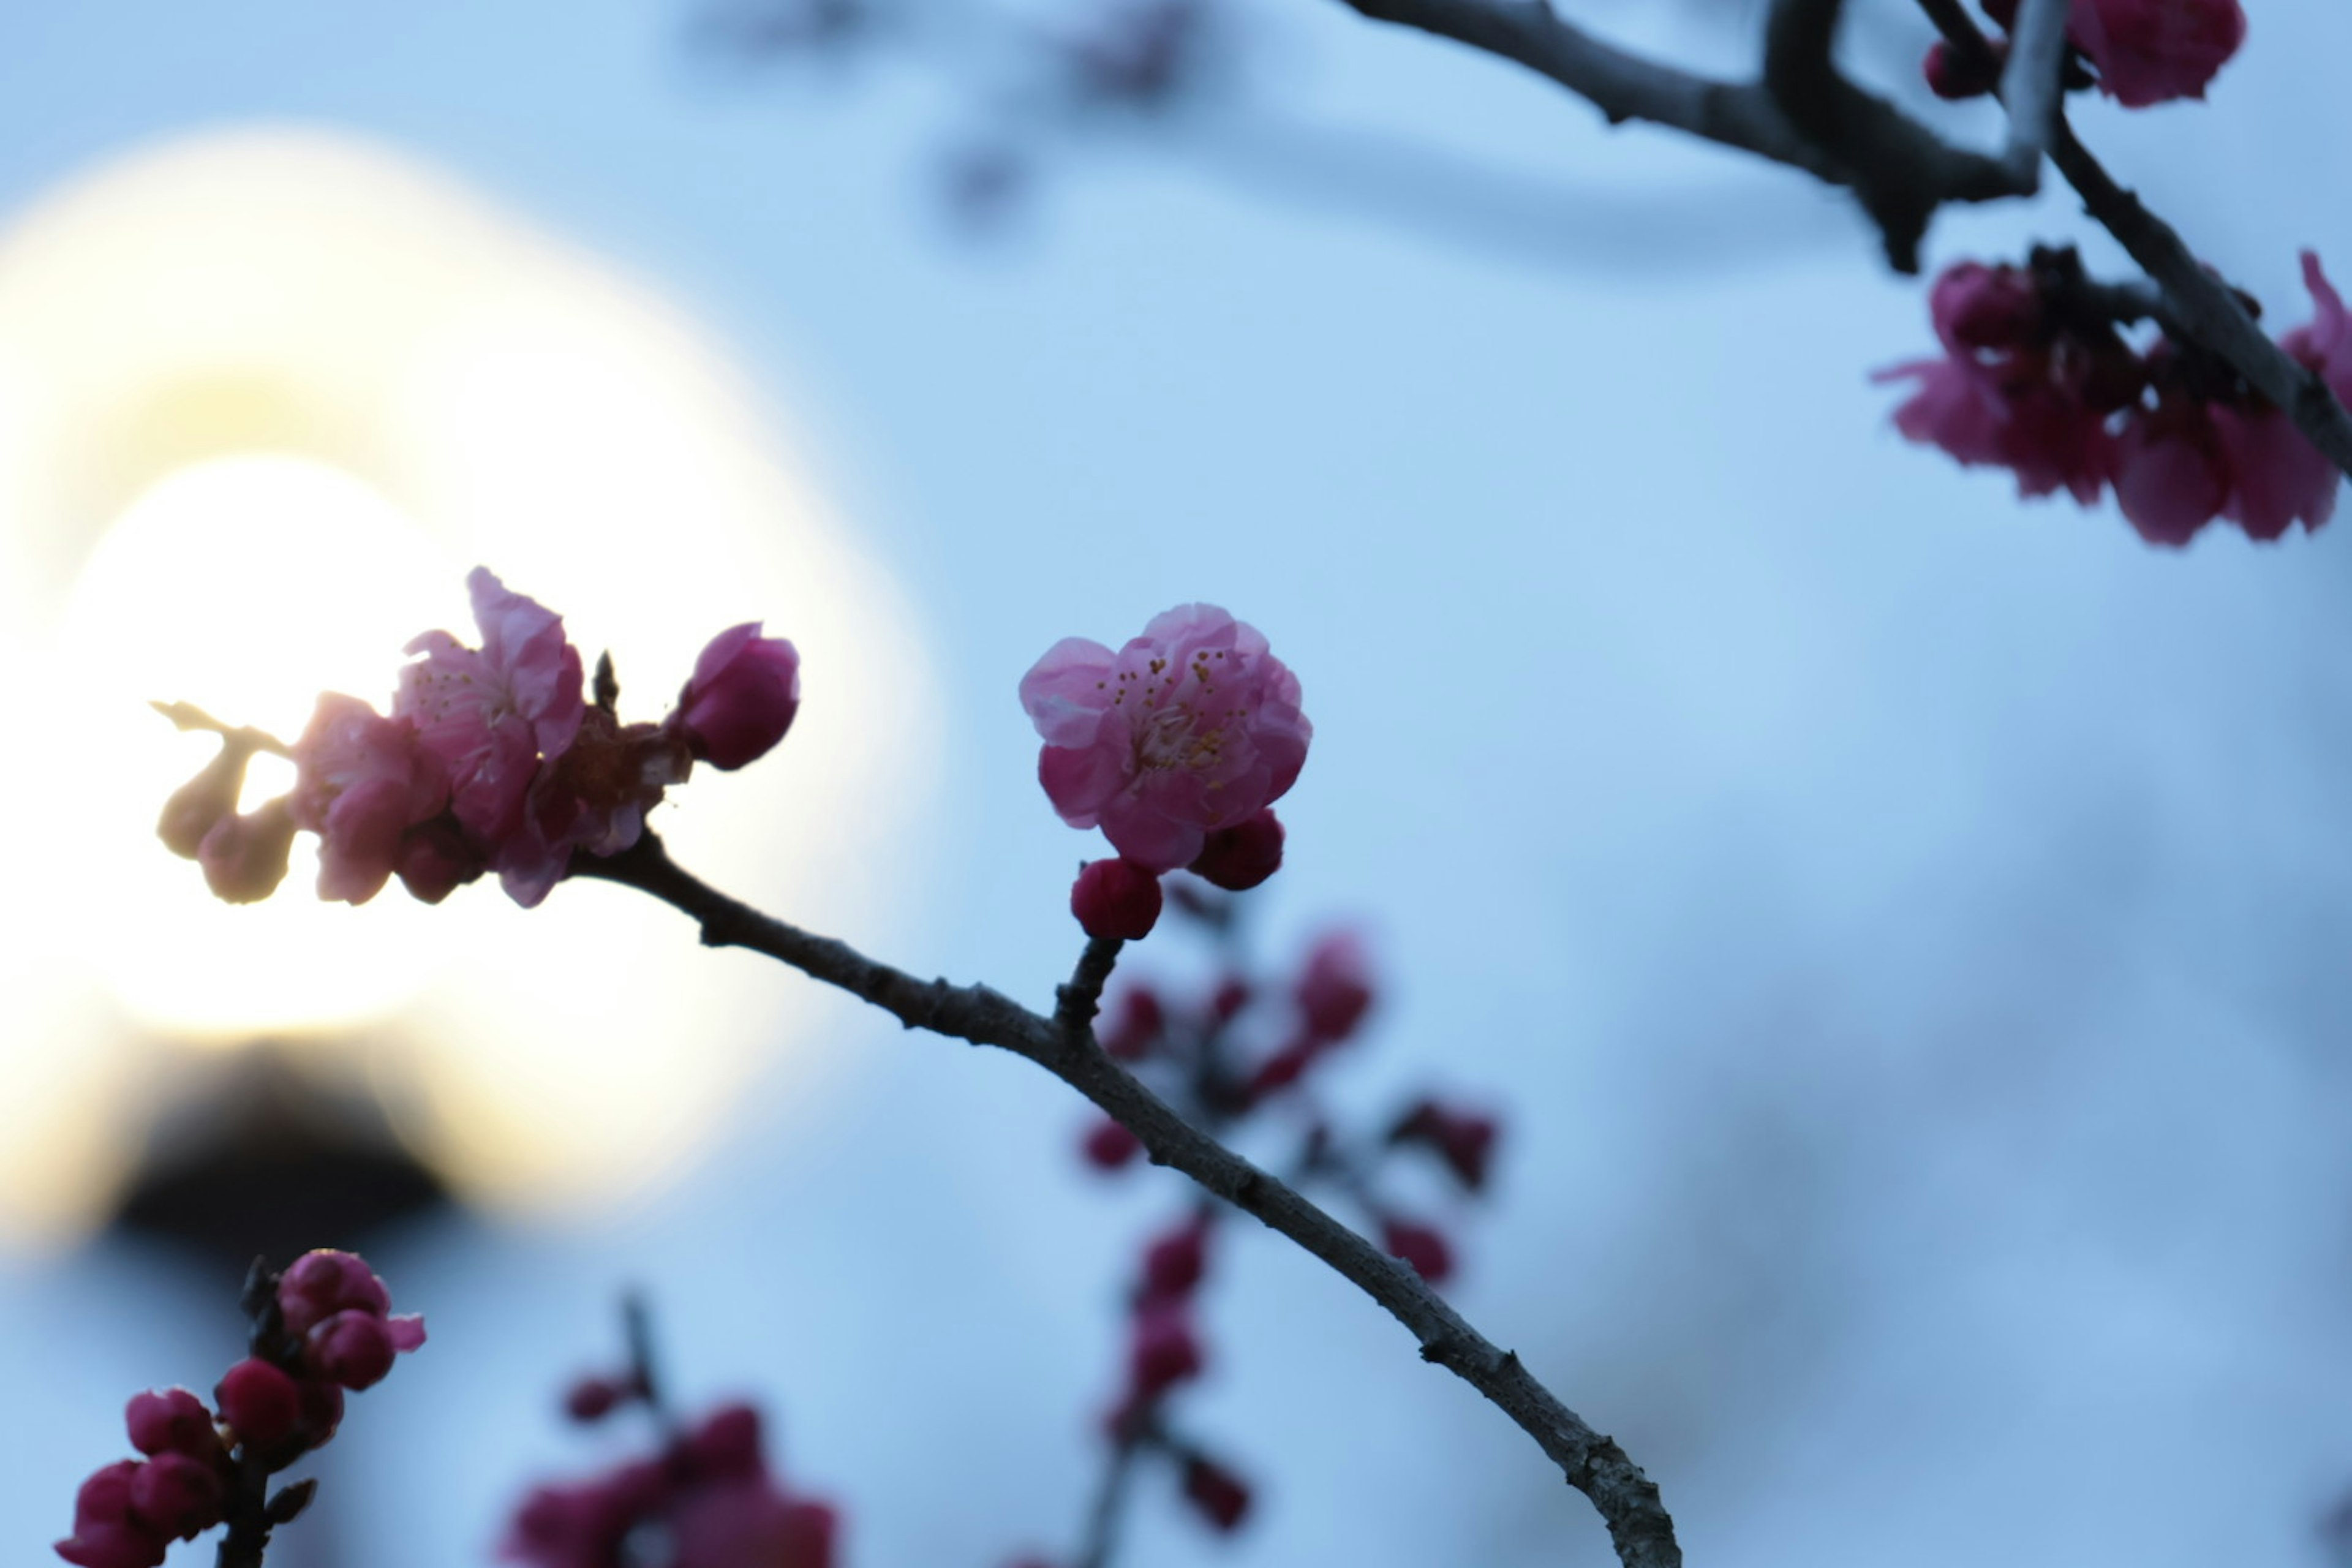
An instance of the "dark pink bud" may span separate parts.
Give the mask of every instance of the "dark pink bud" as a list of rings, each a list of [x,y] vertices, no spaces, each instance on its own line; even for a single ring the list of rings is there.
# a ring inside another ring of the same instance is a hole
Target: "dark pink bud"
[[[1344,930],[1325,935],[1311,951],[1296,989],[1296,997],[1308,1036],[1321,1043],[1337,1044],[1354,1035],[1373,1003],[1369,956],[1360,935]]]
[[[342,1310],[357,1310],[381,1316],[389,1311],[390,1302],[387,1288],[362,1259],[351,1253],[331,1249],[317,1249],[303,1256],[286,1270],[278,1286],[278,1298],[288,1331],[297,1335],[306,1335],[313,1326]]]
[[[1988,267],[1975,262],[1961,262],[1947,269],[1935,283],[1930,297],[1931,318],[1939,337],[1953,349],[2000,350],[2021,346],[2030,341],[2042,325],[2042,305],[2039,289],[2031,272],[2011,266]]]
[[[295,826],[287,800],[280,796],[250,814],[224,816],[215,822],[199,845],[197,858],[208,887],[216,898],[234,904],[245,904],[267,900],[286,877]]]
[[[131,1508],[137,1520],[159,1534],[185,1541],[222,1522],[225,1489],[217,1468],[180,1453],[165,1453],[139,1467],[131,1478]]]
[[[384,1318],[356,1308],[345,1310],[314,1326],[305,1340],[304,1363],[313,1375],[356,1393],[376,1384],[391,1370],[395,1353],[392,1334]]]
[[[1292,1043],[1265,1058],[1248,1080],[1248,1098],[1254,1101],[1292,1087],[1317,1059],[1319,1052],[1312,1040]]]
[[[1433,1227],[1418,1223],[1386,1217],[1381,1223],[1381,1241],[1385,1251],[1407,1263],[1430,1284],[1441,1283],[1451,1274],[1454,1265],[1451,1247],[1443,1234]]]
[[[222,1451],[211,1412],[193,1392],[178,1387],[136,1394],[126,1407],[126,1426],[132,1447],[146,1456],[178,1453],[200,1458],[215,1458]]]
[[[1494,1118],[1445,1106],[1434,1100],[1424,1100],[1411,1107],[1391,1130],[1388,1140],[1392,1143],[1420,1143],[1437,1154],[1467,1190],[1482,1191],[1487,1178],[1498,1127]]]
[[[400,839],[394,868],[408,892],[421,902],[438,904],[458,887],[478,879],[486,868],[486,861],[468,847],[452,818],[441,817],[407,828]]]
[[[1188,1455],[1183,1467],[1182,1487],[1185,1497],[1214,1528],[1221,1531],[1233,1531],[1244,1521],[1251,1502],[1251,1493],[1245,1483],[1231,1471],[1201,1455]]]
[[[736,1403],[718,1407],[683,1439],[687,1462],[698,1477],[705,1479],[746,1478],[762,1475],[761,1423],[758,1411],[747,1404]]]
[[[225,740],[218,753],[200,773],[169,797],[157,824],[158,836],[171,852],[184,858],[196,859],[202,842],[220,820],[234,814],[244,781],[252,748],[234,740]]]
[[[1202,1352],[1187,1311],[1178,1303],[1149,1305],[1134,1318],[1129,1363],[1130,1385],[1138,1401],[1152,1399],[1181,1382],[1198,1375],[1203,1364]]]
[[[1208,1221],[1198,1215],[1156,1239],[1146,1249],[1143,1266],[1144,1293],[1149,1300],[1176,1302],[1191,1295],[1198,1286],[1205,1271]]]
[[[800,700],[798,655],[792,642],[761,637],[762,623],[755,622],[734,626],[714,637],[698,657],[692,677],[680,692],[678,710],[672,719],[686,733],[695,757],[726,772],[740,768],[761,757],[782,739],[794,719]]]
[[[1141,1144],[1135,1135],[1121,1124],[1105,1118],[1090,1130],[1082,1145],[1083,1155],[1089,1164],[1104,1172],[1115,1171],[1128,1165],[1141,1151]]]
[[[1238,976],[1228,976],[1220,983],[1212,997],[1211,1011],[1217,1023],[1228,1023],[1247,1006],[1253,996],[1252,987]]]
[[[578,1379],[567,1392],[564,1402],[565,1412],[573,1421],[592,1423],[602,1419],[620,1405],[635,1398],[638,1391],[634,1379],[591,1376]]]
[[[803,1500],[787,1503],[779,1518],[777,1534],[781,1551],[776,1561],[780,1568],[834,1568],[839,1519],[835,1510],[826,1504]]]
[[[77,1496],[73,1535],[54,1547],[60,1557],[79,1568],[154,1568],[164,1560],[167,1538],[139,1521],[132,1512],[133,1482],[142,1467],[138,1461],[123,1460],[100,1468],[84,1482]]]
[[[1108,1054],[1120,1061],[1144,1060],[1160,1042],[1165,1031],[1165,1010],[1156,992],[1139,984],[1128,987],[1113,1001],[1110,1023],[1097,1030],[1098,1040]]]
[[[1089,937],[1136,941],[1147,936],[1155,925],[1162,908],[1162,896],[1157,874],[1124,858],[1113,858],[1088,863],[1072,886],[1071,910]]]
[[[215,1403],[223,1418],[241,1442],[265,1448],[276,1446],[293,1433],[301,1415],[302,1394],[294,1378],[273,1363],[250,1357],[230,1368],[215,1387]]]
[[[1271,877],[1282,865],[1285,831],[1272,809],[1265,809],[1234,826],[1209,832],[1201,854],[1188,867],[1192,872],[1216,886],[1234,892],[1255,889]]]

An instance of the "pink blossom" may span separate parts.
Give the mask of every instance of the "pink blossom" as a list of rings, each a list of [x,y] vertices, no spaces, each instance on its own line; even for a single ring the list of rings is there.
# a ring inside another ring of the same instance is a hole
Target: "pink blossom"
[[[200,1458],[217,1456],[222,1450],[211,1413],[195,1394],[184,1388],[145,1392],[132,1397],[126,1409],[126,1425],[131,1446],[144,1455],[180,1453]]]
[[[543,765],[530,793],[519,827],[496,849],[491,861],[507,893],[525,908],[535,907],[564,875],[574,849],[600,856],[614,855],[633,846],[642,835],[645,814],[661,800],[667,785],[685,780],[693,763],[685,740],[673,730],[650,724],[623,725],[599,707],[586,711],[571,748],[551,764]]]
[[[374,897],[401,863],[404,833],[441,813],[449,793],[446,764],[423,747],[416,724],[406,717],[386,718],[355,697],[329,692],[320,696],[310,724],[293,747],[298,780],[290,800],[295,823],[320,837],[320,898],[361,905]]]
[[[2184,400],[2165,400],[2152,412],[2137,411],[2126,420],[2116,446],[2114,486],[2119,508],[2148,543],[2181,547],[2220,513],[2232,492],[2233,474],[2229,454],[2206,405]]]
[[[1063,820],[1080,829],[1099,826],[1122,856],[1154,872],[1175,869],[1200,856],[1208,832],[1240,824],[1287,792],[1304,763],[1312,731],[1299,707],[1300,685],[1255,630],[1214,606],[1195,604],[1167,611],[1117,653],[1087,639],[1065,638],[1042,658],[1021,682],[1022,703],[1045,742],[1039,763],[1040,781]]]
[[[2236,483],[2224,512],[2254,540],[2279,539],[2297,521],[2312,531],[2331,519],[2342,477],[2333,463],[2310,444],[2284,412],[2266,405],[2258,409],[2216,408],[2215,419],[2219,438],[2230,460]],[[2339,399],[2352,400],[2352,318],[2313,251],[2301,255],[2304,278],[2315,301],[2313,321],[2284,334],[2281,348],[2325,380]]]
[[[541,1568],[613,1568],[624,1541],[638,1523],[656,1513],[667,1497],[667,1484],[659,1463],[637,1462],[623,1466],[588,1483],[537,1487],[526,1499],[499,1550],[500,1558]]]
[[[2072,388],[2051,383],[2049,356],[2029,353],[2000,364],[1984,363],[1969,354],[1911,362],[1875,374],[1874,381],[1914,380],[1918,389],[1895,413],[1895,424],[1906,438],[1940,447],[1964,466],[2005,466],[2016,475],[2021,495],[2033,498],[2064,488],[2084,506],[2096,502],[2113,468],[2113,444],[2105,428],[2105,415]]]
[[[1149,935],[1162,910],[1163,898],[1157,873],[1122,857],[1099,859],[1085,866],[1074,882],[1070,900],[1071,910],[1089,938],[1136,941]]]
[[[306,1338],[303,1363],[310,1374],[357,1393],[373,1385],[390,1372],[395,1354],[392,1334],[383,1316],[351,1309],[314,1325]]]
[[[747,1404],[737,1402],[717,1407],[683,1436],[682,1459],[694,1476],[704,1479],[741,1479],[763,1474],[762,1426],[758,1410]]]
[[[416,724],[423,748],[444,765],[450,780],[450,805],[466,831],[493,854],[521,829],[525,803],[542,758],[554,761],[572,744],[584,711],[582,658],[564,637],[562,618],[529,598],[510,592],[486,568],[477,567],[467,579],[482,647],[471,649],[445,631],[427,632],[408,644],[406,652],[422,656],[402,670],[394,713]]]
[[[1141,1145],[1135,1134],[1120,1123],[1105,1117],[1090,1128],[1081,1145],[1083,1156],[1091,1166],[1108,1173],[1125,1167],[1141,1152]]]
[[[2028,269],[2010,265],[1990,266],[1967,260],[1948,268],[1938,278],[1930,291],[1931,321],[1939,340],[1954,353],[2026,347],[2042,325],[2043,310],[2039,286]]]
[[[712,639],[698,658],[693,675],[682,689],[675,720],[690,740],[694,757],[727,772],[742,767],[768,752],[783,738],[795,717],[800,700],[799,655],[791,641],[761,637],[762,623],[753,622],[733,626]]]
[[[683,1493],[668,1516],[674,1549],[670,1561],[675,1568],[828,1568],[833,1562],[835,1520],[832,1510],[821,1504],[793,1501],[763,1472],[689,1489]]]
[[[165,1560],[168,1536],[136,1516],[133,1504],[134,1480],[142,1467],[139,1461],[124,1460],[103,1468],[85,1480],[77,1496],[73,1535],[55,1544],[58,1556],[79,1568],[155,1568]]]
[[[2181,98],[2201,99],[2209,83],[2242,44],[2248,23],[2239,0],[2075,0],[2069,16],[2068,37],[2091,60],[2098,72],[2100,89],[2126,107],[2141,108]]]
[[[248,814],[226,816],[217,820],[201,841],[197,858],[209,889],[222,900],[238,905],[264,900],[272,894],[287,876],[291,844],[296,826],[283,796]]]

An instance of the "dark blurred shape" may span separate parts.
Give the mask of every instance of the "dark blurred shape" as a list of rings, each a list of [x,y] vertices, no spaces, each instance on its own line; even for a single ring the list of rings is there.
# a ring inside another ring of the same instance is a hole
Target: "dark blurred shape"
[[[154,1131],[146,1165],[115,1215],[115,1224],[126,1231],[163,1239],[234,1268],[262,1256],[278,1264],[316,1247],[352,1248],[388,1224],[440,1210],[451,1201],[447,1188],[395,1136],[381,1105],[365,1091],[330,1084],[295,1063],[282,1048],[260,1046],[229,1058],[213,1081],[186,1097]]]
[[[881,22],[883,8],[870,0],[726,0],[697,10],[691,23],[691,41],[700,47],[754,59],[774,58],[835,48],[860,39]]]

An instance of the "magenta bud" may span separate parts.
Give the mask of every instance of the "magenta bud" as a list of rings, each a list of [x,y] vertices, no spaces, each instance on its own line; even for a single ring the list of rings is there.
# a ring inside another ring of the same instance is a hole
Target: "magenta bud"
[[[1095,861],[1083,868],[1072,889],[1071,911],[1090,938],[1134,941],[1147,936],[1155,925],[1162,908],[1162,895],[1157,874],[1119,857]]]
[[[135,1394],[126,1407],[126,1426],[132,1447],[149,1457],[175,1452],[201,1458],[216,1457],[221,1447],[211,1413],[197,1396],[184,1388],[174,1388]]]
[[[734,1403],[717,1407],[684,1437],[683,1449],[688,1465],[698,1477],[709,1479],[747,1479],[760,1475],[763,1470],[761,1421],[758,1411],[749,1404]]]
[[[294,1378],[274,1363],[250,1357],[230,1368],[215,1389],[215,1402],[222,1416],[241,1442],[262,1448],[273,1447],[293,1433],[302,1414],[301,1391]]]
[[[734,626],[714,637],[699,655],[692,677],[681,691],[673,722],[685,732],[695,757],[726,772],[740,768],[762,756],[782,739],[794,719],[800,700],[799,658],[791,641],[761,637],[761,622]]]
[[[1444,1236],[1432,1226],[1395,1218],[1384,1218],[1381,1224],[1382,1248],[1409,1265],[1430,1284],[1442,1283],[1451,1273],[1454,1266],[1452,1249]]]
[[[1208,833],[1202,850],[1187,869],[1226,891],[1242,891],[1258,887],[1281,867],[1286,832],[1272,809],[1264,809],[1237,826]]]
[[[186,1541],[223,1521],[224,1485],[217,1468],[180,1453],[163,1453],[140,1467],[131,1479],[131,1510],[137,1519],[157,1533]]]
[[[1089,1164],[1103,1172],[1116,1171],[1130,1163],[1141,1151],[1141,1145],[1135,1134],[1117,1121],[1105,1118],[1090,1129],[1082,1144],[1082,1154]]]
[[[1205,1272],[1208,1224],[1204,1217],[1197,1216],[1159,1237],[1148,1246],[1142,1263],[1145,1298],[1157,1301],[1177,1301],[1190,1296],[1199,1285]]]
[[[304,1355],[306,1366],[315,1376],[357,1393],[373,1385],[391,1371],[395,1353],[392,1332],[383,1316],[356,1309],[344,1310],[313,1326],[306,1339]]]
[[[1187,1313],[1179,1303],[1148,1305],[1134,1320],[1129,1359],[1130,1384],[1137,1400],[1149,1400],[1199,1374],[1203,1363],[1202,1351]]]
[[[587,1376],[575,1381],[567,1391],[564,1400],[564,1411],[572,1420],[585,1424],[599,1421],[619,1406],[635,1397],[636,1390],[632,1379]]]
[[[304,1336],[318,1323],[345,1310],[358,1310],[380,1316],[389,1313],[389,1290],[364,1260],[348,1251],[316,1249],[297,1259],[280,1277],[277,1297],[288,1331]]]

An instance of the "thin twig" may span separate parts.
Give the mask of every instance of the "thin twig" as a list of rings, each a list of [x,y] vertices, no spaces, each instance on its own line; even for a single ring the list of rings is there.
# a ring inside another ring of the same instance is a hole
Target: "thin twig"
[[[1069,983],[1058,988],[1055,1021],[1066,1032],[1079,1037],[1087,1037],[1123,943],[1119,938],[1100,937],[1089,939]]]
[[[677,866],[650,832],[631,849],[611,858],[575,858],[572,873],[635,887],[697,920],[704,945],[740,947],[766,954],[879,1007],[906,1025],[1022,1055],[1061,1079],[1135,1134],[1154,1161],[1190,1175],[1201,1187],[1282,1233],[1356,1285],[1414,1334],[1423,1359],[1455,1372],[1527,1432],[1601,1514],[1624,1568],[1677,1568],[1683,1559],[1656,1488],[1612,1439],[1593,1430],[1530,1374],[1517,1356],[1487,1341],[1408,1266],[1388,1256],[1300,1194],[1200,1131],[1101,1050],[1090,1034],[1076,1036],[990,988],[918,979],[839,942],[788,925],[717,891]]]
[[[2021,181],[2028,195],[2038,189],[2040,165],[2053,142],[2063,100],[2063,79],[2067,58],[2066,27],[2070,0],[2022,0],[2011,39],[2009,55],[1998,89],[2009,114],[2009,135],[2004,162],[2013,178]]]
[[[1131,1481],[1148,1438],[1143,1432],[1120,1431],[1111,1457],[1101,1473],[1088,1511],[1086,1533],[1072,1568],[1108,1568],[1118,1542],[1119,1524],[1131,1489]]]

